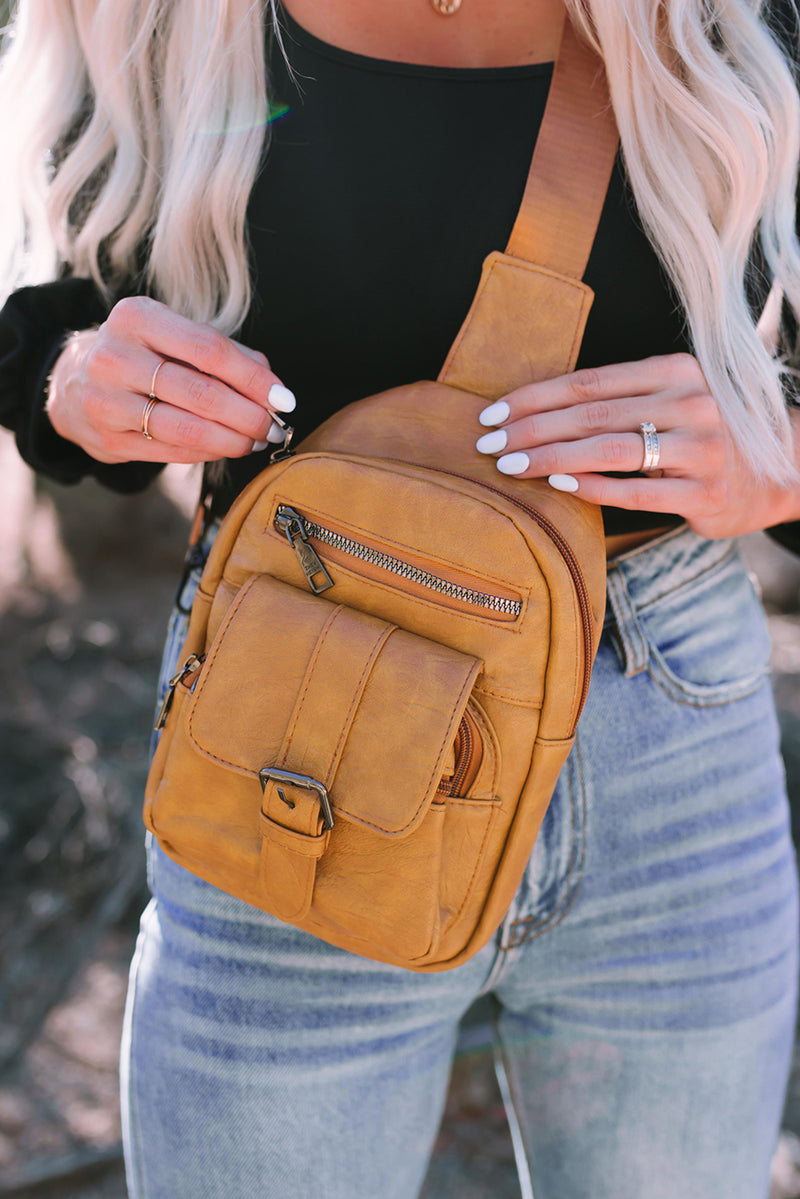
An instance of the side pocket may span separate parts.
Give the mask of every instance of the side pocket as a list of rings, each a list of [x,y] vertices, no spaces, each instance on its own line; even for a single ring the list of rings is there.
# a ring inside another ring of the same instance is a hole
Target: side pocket
[[[699,707],[726,703],[749,695],[762,686],[769,670],[770,643],[766,620],[758,595],[736,548],[715,569],[692,580],[641,609],[637,615],[648,646],[649,659],[648,668],[655,682],[676,701]]]
[[[487,887],[478,885],[494,874],[497,862],[486,853],[492,827],[501,807],[499,800],[449,799],[446,804],[442,847],[441,908],[442,935],[463,920],[465,927],[473,927],[485,901]],[[468,908],[470,898],[478,894],[477,909],[472,920]]]

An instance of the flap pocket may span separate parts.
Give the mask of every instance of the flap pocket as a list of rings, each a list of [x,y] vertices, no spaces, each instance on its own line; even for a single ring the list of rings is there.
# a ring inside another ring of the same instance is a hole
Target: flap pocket
[[[418,824],[433,798],[448,761],[466,704],[482,665],[479,660],[355,610],[261,575],[251,578],[228,610],[199,678],[188,712],[188,733],[196,748],[219,764],[237,772],[256,776],[266,767],[308,777],[327,790],[335,819],[340,816],[389,836],[404,836]],[[296,808],[292,790],[280,796],[288,809]]]

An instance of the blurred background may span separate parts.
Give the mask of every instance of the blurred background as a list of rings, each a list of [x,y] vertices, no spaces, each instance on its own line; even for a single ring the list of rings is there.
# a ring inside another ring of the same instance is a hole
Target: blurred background
[[[147,899],[140,813],[159,654],[199,482],[195,468],[170,467],[147,493],[120,498],[89,482],[68,489],[34,477],[18,457],[11,437],[0,432],[0,1027],[0,1196],[124,1199],[117,1090],[117,1056],[126,980],[139,915]],[[520,1193],[501,1099],[494,1080],[486,1009],[477,1007],[465,1024],[444,1120],[423,1199],[518,1199]],[[800,834],[800,561],[759,534],[744,541],[767,604],[774,646],[774,672],[795,828]],[[800,1198],[800,1056],[784,1117],[785,1131],[774,1166],[773,1199]]]

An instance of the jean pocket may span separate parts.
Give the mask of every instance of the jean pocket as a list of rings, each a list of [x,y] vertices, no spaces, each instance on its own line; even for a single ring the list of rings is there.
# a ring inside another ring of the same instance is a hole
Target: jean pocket
[[[680,702],[703,706],[727,702],[750,694],[761,686],[769,673],[770,641],[766,619],[754,585],[737,548],[733,548],[709,570],[686,581],[638,610],[638,620],[648,647],[648,670],[658,684]]]

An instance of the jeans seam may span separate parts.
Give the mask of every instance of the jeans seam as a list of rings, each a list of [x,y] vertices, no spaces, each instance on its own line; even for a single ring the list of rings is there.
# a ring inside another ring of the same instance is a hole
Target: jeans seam
[[[711,686],[706,694],[697,693],[670,671],[657,649],[652,646],[647,672],[654,683],[666,695],[675,702],[684,706],[697,708],[720,707],[748,698],[757,692],[770,679],[769,667],[765,667],[762,671],[734,686],[727,686],[724,690]]]
[[[510,1057],[502,1038],[500,1031],[496,1006],[492,1012],[491,1020],[492,1046],[495,1059],[495,1072],[499,1086],[502,1082],[498,1074],[498,1060],[503,1069],[508,1095],[500,1087],[509,1133],[511,1137],[518,1183],[522,1195],[530,1195],[534,1199],[532,1173],[532,1156],[526,1147],[522,1122],[519,1115],[522,1105],[516,1097]],[[523,1182],[520,1159],[520,1155],[524,1160],[524,1166],[528,1182]],[[512,1117],[516,1127],[517,1133],[516,1138],[512,1126]]]
[[[613,628],[616,632],[620,650],[619,655],[623,672],[627,672],[628,664],[633,658],[633,647],[631,639],[626,628],[626,622],[623,620],[618,620],[615,609],[612,606],[611,610],[612,614]]]
[[[640,673],[646,668],[650,650],[650,645],[640,624],[624,575],[618,572],[614,574],[609,572],[607,593],[609,611],[611,615],[612,642],[619,658],[622,671],[626,678],[631,678]]]
[[[136,1058],[133,1047],[134,1025],[134,1008],[137,998],[141,960],[144,952],[144,929],[140,926],[140,940],[135,949],[129,975],[129,992],[125,1015],[122,1051],[126,1056],[125,1064],[120,1073],[120,1081],[127,1080],[126,1093],[122,1101],[123,1114],[127,1117],[123,1120],[123,1136],[126,1171],[126,1182],[132,1199],[145,1195],[143,1183],[144,1175],[142,1152],[142,1134],[139,1126],[135,1095]]]

